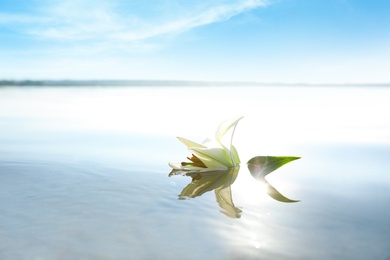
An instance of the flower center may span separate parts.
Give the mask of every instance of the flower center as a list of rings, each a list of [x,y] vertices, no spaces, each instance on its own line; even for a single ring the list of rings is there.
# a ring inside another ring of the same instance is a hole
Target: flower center
[[[193,154],[192,153],[192,157],[188,157],[186,158],[192,162],[181,162],[181,165],[184,166],[190,165],[195,167],[199,167],[206,168],[208,167],[197,157]]]

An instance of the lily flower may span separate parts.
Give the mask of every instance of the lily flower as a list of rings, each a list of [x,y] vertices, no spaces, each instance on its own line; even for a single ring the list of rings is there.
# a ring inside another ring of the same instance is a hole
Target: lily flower
[[[188,162],[174,163],[168,163],[174,172],[182,172],[186,173],[191,172],[202,172],[222,170],[226,170],[239,165],[240,161],[236,148],[232,144],[233,137],[235,128],[238,122],[243,116],[225,121],[221,123],[216,132],[214,140],[207,140],[202,144],[180,137],[177,138],[184,144],[192,154],[191,158],[187,156]]]

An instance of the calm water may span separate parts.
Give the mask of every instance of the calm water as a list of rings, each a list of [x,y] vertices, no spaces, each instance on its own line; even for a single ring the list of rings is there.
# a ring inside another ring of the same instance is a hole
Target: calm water
[[[338,88],[310,87],[211,88],[179,87],[140,88],[134,87],[100,88],[0,88],[0,259],[280,259],[390,259],[390,89],[375,87]],[[235,132],[234,143],[240,155],[242,163],[236,180],[219,195],[232,200],[224,205],[212,189],[225,182],[220,179],[212,180],[214,186],[199,197],[179,199],[179,195],[191,181],[191,177],[175,176],[169,177],[168,161],[180,161],[190,154],[175,137],[182,136],[200,142],[213,134],[220,121],[238,115],[244,115]],[[268,181],[282,193],[292,199],[300,199],[299,203],[281,203],[269,197],[261,183],[252,178],[246,166],[247,160],[258,155],[294,155],[303,157],[270,174]]]

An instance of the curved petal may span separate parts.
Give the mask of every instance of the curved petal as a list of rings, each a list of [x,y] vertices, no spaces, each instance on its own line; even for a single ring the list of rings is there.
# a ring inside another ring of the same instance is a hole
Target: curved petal
[[[239,161],[238,155],[236,149],[232,146],[232,142],[235,129],[236,126],[239,120],[240,120],[244,117],[242,116],[229,120],[227,120],[221,123],[216,133],[215,137],[217,142],[224,148],[226,152],[229,156],[233,166],[240,162]]]
[[[202,148],[206,148],[207,147],[203,145],[187,139],[186,138],[178,137],[177,137],[181,142],[189,148],[192,147]]]
[[[232,138],[233,133],[234,135],[234,129],[236,126],[239,120],[240,120],[244,117],[242,116],[236,118],[227,120],[221,123],[217,130],[215,137],[216,140],[222,145],[229,148],[230,149]],[[229,136],[226,136],[230,138],[223,138],[230,130],[231,132]]]
[[[232,144],[230,152],[231,154],[231,159],[233,160],[233,164],[235,165],[240,164],[240,159],[237,151],[235,147]]]
[[[213,167],[224,166],[228,168],[234,166],[230,158],[229,154],[226,153],[225,149],[219,148],[189,148],[190,151],[196,156],[209,168]]]
[[[174,163],[170,162],[168,163],[171,168],[177,170],[181,170],[182,168],[181,164],[179,163]]]

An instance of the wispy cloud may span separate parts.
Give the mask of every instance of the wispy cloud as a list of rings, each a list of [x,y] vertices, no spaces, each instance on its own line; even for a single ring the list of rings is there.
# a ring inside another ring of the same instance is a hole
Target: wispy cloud
[[[191,15],[184,18],[168,21],[166,21],[162,24],[152,25],[135,32],[133,31],[127,30],[111,35],[115,38],[132,41],[135,40],[141,40],[151,38],[156,36],[174,33],[181,33],[194,28],[218,22],[226,21],[227,20],[246,11],[257,8],[262,7],[266,5],[265,1],[247,0],[245,1],[240,1],[236,3],[214,6],[198,13],[194,13]]]
[[[50,39],[73,40],[92,40],[101,41],[114,40],[124,42],[132,42],[146,40],[163,35],[183,33],[194,28],[218,22],[222,22],[247,11],[266,6],[266,0],[247,0],[225,1],[217,1],[202,8],[194,8],[190,6],[181,6],[180,11],[186,10],[185,14],[177,13],[173,5],[164,9],[171,9],[171,15],[151,20],[139,13],[134,13],[130,8],[126,14],[123,10],[119,13],[120,3],[113,1],[93,1],[85,0],[83,1],[52,1],[50,6],[38,8],[34,14],[14,14],[0,13],[0,25],[15,24],[19,24],[19,28],[22,32],[34,37]]]

